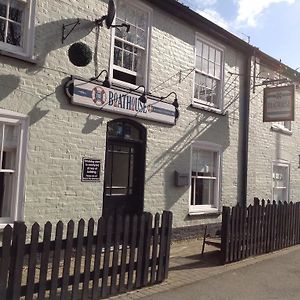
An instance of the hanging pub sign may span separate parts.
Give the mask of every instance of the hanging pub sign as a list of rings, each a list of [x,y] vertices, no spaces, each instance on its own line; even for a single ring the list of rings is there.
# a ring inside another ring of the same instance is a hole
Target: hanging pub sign
[[[294,85],[290,85],[288,86],[284,86],[268,88],[264,88],[263,121],[266,122],[289,121],[294,121],[294,100],[295,102],[294,96],[295,92],[294,91]]]
[[[82,182],[89,181],[100,181],[100,160],[96,159],[87,158],[83,158],[82,161],[82,169],[81,180]]]
[[[66,93],[70,98],[72,104],[78,105],[105,111],[154,121],[175,125],[175,109],[174,105],[158,100],[151,96],[147,96],[147,100],[145,104],[139,100],[140,96],[129,91],[113,88],[109,88],[102,86],[100,81],[98,85],[95,81],[90,81],[80,78],[72,76],[70,81],[66,85]]]

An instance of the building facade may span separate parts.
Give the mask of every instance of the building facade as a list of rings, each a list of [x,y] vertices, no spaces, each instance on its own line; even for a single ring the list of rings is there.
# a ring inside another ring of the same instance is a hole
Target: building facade
[[[87,218],[118,212],[128,213],[172,211],[174,215],[174,227],[183,234],[185,228],[197,228],[202,225],[220,223],[222,205],[234,205],[242,199],[246,189],[245,162],[249,156],[248,197],[268,195],[259,174],[271,171],[270,163],[276,156],[267,159],[265,169],[257,170],[255,160],[258,121],[260,105],[250,104],[249,133],[250,148],[247,154],[247,140],[248,128],[244,122],[247,115],[250,90],[250,62],[252,47],[210,22],[176,1],[159,1],[117,0],[114,25],[131,25],[107,29],[105,23],[100,27],[101,17],[107,15],[108,2],[89,0],[82,3],[71,1],[0,0],[1,24],[0,56],[1,70],[0,79],[1,185],[1,227],[16,220],[23,220],[27,223]],[[80,41],[91,49],[92,54],[83,48],[92,60],[87,66],[79,67],[70,62],[70,46]],[[287,150],[287,154],[277,157],[295,163],[299,158]],[[272,147],[276,145],[275,132],[269,132]],[[270,153],[262,148],[259,153],[264,157]],[[283,135],[282,145],[292,137]]]

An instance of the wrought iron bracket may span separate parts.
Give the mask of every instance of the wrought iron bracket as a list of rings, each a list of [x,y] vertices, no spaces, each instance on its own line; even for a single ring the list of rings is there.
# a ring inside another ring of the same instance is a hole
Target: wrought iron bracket
[[[80,21],[78,17],[77,21],[69,24],[63,24],[62,29],[62,45],[66,39],[71,33],[74,30],[76,26],[80,24]],[[73,27],[67,32],[66,31],[67,27],[68,27],[71,26]]]

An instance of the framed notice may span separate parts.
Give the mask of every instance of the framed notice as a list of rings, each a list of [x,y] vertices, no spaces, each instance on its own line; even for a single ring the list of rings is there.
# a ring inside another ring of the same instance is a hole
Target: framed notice
[[[294,121],[294,102],[295,88],[293,84],[288,86],[284,86],[268,88],[264,88],[264,93],[263,116],[263,121],[266,122],[289,121]]]
[[[82,164],[81,181],[84,182],[99,182],[100,180],[100,173],[101,161],[97,159],[85,158],[82,159]]]

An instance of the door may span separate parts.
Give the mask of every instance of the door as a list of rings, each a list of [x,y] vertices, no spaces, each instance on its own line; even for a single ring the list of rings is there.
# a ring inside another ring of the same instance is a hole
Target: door
[[[145,173],[145,129],[139,124],[130,120],[122,119],[113,121],[108,124],[106,148],[105,171],[104,186],[103,209],[103,215],[107,216],[111,214],[133,214],[143,212],[144,181]]]

